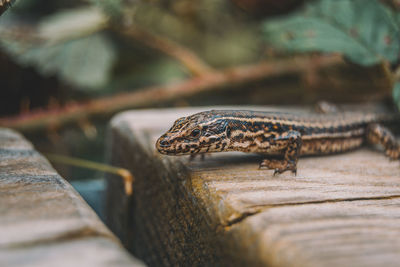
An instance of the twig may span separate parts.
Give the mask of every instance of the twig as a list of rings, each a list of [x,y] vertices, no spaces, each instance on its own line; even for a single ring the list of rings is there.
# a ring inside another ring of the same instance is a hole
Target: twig
[[[124,181],[125,192],[128,196],[132,194],[132,187],[134,180],[132,175],[129,170],[112,166],[105,164],[95,162],[82,159],[75,158],[62,155],[54,154],[47,154],[46,152],[45,156],[52,162],[57,162],[63,164],[75,166],[83,168],[91,169],[104,172],[112,173],[117,175],[121,177]]]
[[[40,111],[33,111],[29,114],[10,117],[0,118],[0,126],[12,128],[23,132],[47,129],[51,127],[55,127],[78,121],[82,119],[110,116],[121,110],[133,108],[140,108],[152,106],[156,104],[191,96],[208,91],[224,90],[231,87],[281,75],[296,73],[304,73],[308,68],[309,64],[313,64],[310,57],[302,57],[302,58],[282,60],[275,62],[267,62],[254,65],[229,68],[224,70],[208,73],[201,76],[192,78],[177,84],[154,87],[143,88],[132,92],[119,94],[111,97],[96,99],[89,102],[76,104],[70,104],[62,108]],[[331,56],[329,57],[322,57],[319,63],[320,67],[332,66],[343,62],[340,56]]]
[[[113,30],[130,39],[134,39],[142,43],[151,48],[161,52],[177,60],[182,64],[195,76],[202,75],[208,72],[212,71],[212,68],[201,59],[192,51],[185,47],[171,40],[161,36],[150,33],[150,32],[140,28],[137,26],[132,26],[130,27],[126,27],[121,29],[120,27],[114,27]]]

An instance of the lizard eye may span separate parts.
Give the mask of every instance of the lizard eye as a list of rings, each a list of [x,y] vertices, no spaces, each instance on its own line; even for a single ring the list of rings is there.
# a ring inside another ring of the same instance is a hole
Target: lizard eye
[[[190,134],[190,135],[192,138],[196,138],[200,136],[201,131],[198,129],[194,129]]]

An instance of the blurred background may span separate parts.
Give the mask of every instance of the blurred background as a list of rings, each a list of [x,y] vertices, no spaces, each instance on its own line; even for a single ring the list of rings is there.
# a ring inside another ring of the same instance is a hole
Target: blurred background
[[[213,105],[312,105],[321,100],[337,103],[356,103],[379,102],[391,106],[400,106],[400,0],[280,0],[81,0],[0,0],[0,126],[14,128],[29,138],[40,152],[71,156],[98,162],[108,161],[105,151],[107,143],[107,123],[114,114],[126,109]],[[61,175],[68,179],[103,219],[104,173],[53,163]]]

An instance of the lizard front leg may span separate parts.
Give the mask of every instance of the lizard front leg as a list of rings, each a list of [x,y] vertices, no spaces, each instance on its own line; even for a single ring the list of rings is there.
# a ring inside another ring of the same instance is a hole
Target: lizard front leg
[[[393,135],[390,130],[383,126],[378,124],[372,124],[367,127],[367,141],[371,143],[372,144],[378,144],[383,146],[385,151],[386,155],[392,159],[399,159],[400,157],[400,144],[398,143]]]
[[[284,147],[285,147],[283,160],[264,159],[260,164],[260,168],[274,169],[274,176],[278,173],[282,173],[289,170],[296,174],[297,172],[297,163],[302,143],[301,134],[296,131],[289,131],[287,135],[278,137],[273,140],[276,142],[283,142]]]

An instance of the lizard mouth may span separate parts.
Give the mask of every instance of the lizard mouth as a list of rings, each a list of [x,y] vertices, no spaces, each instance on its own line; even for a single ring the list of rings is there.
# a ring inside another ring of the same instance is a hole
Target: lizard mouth
[[[176,156],[187,155],[191,153],[188,151],[183,151],[182,149],[182,151],[174,149],[167,149],[157,148],[159,152],[160,153],[165,155]]]
[[[183,154],[182,148],[178,146],[178,148],[174,143],[174,142],[162,136],[162,137],[159,138],[156,143],[156,147],[159,153],[166,155],[178,155]]]
[[[187,155],[195,153],[198,153],[197,147],[193,147],[193,145],[187,144],[175,144],[174,140],[169,140],[165,138],[161,137],[157,140],[156,145],[156,149],[157,149],[159,153],[166,155],[171,155],[175,156],[182,155]]]

